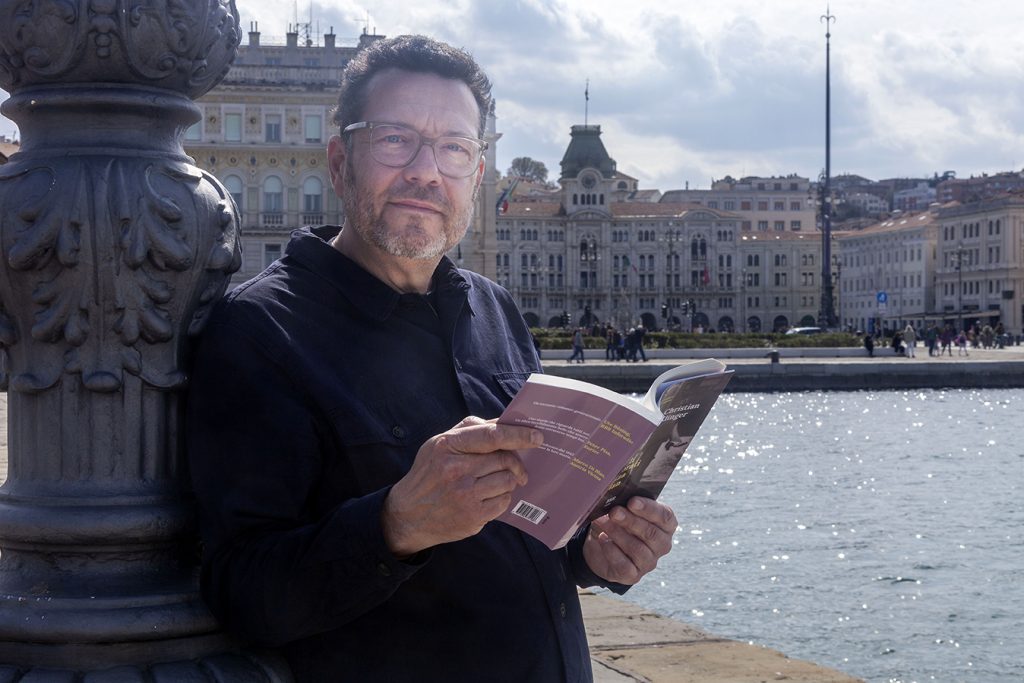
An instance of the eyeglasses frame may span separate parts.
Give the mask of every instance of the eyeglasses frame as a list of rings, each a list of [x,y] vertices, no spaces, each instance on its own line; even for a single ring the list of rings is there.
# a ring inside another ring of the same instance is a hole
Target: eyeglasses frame
[[[474,142],[480,146],[479,155],[470,172],[463,176],[454,176],[444,172],[437,166],[439,172],[449,178],[461,179],[471,177],[475,171],[489,146],[487,141],[477,138],[461,135],[445,135],[431,138],[424,135],[419,131],[406,125],[397,123],[373,121],[365,121],[349,124],[340,131],[343,136],[365,129],[371,134],[374,127],[379,126],[392,126],[409,130],[414,132],[420,137],[420,148],[425,145],[430,147],[434,156],[435,166],[437,162],[437,154],[434,145],[443,138],[454,138]],[[419,153],[418,149],[405,164],[399,165],[388,164],[373,157],[376,162],[390,168],[405,168],[414,162]]]

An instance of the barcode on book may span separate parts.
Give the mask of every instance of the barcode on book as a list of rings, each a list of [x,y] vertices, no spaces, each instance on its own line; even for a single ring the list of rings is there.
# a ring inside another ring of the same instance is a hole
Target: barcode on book
[[[547,514],[546,511],[525,501],[522,500],[510,511],[515,515],[523,518],[535,524],[539,524]]]

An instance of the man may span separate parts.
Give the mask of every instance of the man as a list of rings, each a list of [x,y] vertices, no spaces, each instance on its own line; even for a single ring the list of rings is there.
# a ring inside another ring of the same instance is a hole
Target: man
[[[211,317],[197,355],[188,411],[189,456],[204,542],[202,591],[224,626],[252,642],[282,648],[298,681],[588,681],[592,676],[576,586],[602,585],[619,592],[642,578],[670,548],[676,521],[670,508],[639,498],[596,522],[556,552],[494,519],[510,504],[512,491],[527,478],[515,450],[539,443],[538,433],[493,422],[539,361],[522,317],[506,291],[476,274],[459,270],[443,255],[464,236],[484,170],[482,132],[490,104],[489,81],[467,54],[422,37],[408,36],[376,42],[353,59],[344,72],[335,121],[341,129],[327,147],[332,186],[345,203],[345,226],[296,231],[282,259],[226,297]]]
[[[579,363],[585,362],[584,357],[584,344],[583,327],[577,327],[573,335],[572,340],[573,353],[571,355],[567,360],[571,363],[574,359]]]

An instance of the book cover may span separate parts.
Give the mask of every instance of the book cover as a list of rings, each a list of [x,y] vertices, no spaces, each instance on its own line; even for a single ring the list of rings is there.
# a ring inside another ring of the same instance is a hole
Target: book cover
[[[624,506],[634,495],[657,499],[725,386],[731,378],[731,373],[720,373],[668,382],[660,388],[659,404],[664,418],[643,446],[629,460],[584,521],[596,519],[616,506]]]
[[[499,418],[499,422],[533,427],[543,432],[545,440],[541,446],[519,452],[530,478],[527,484],[514,490],[511,507],[497,518],[537,538],[553,549],[563,546],[582,525],[607,502],[610,508],[620,492],[624,495],[641,483],[641,476],[649,467],[651,480],[643,480],[643,485],[653,492],[653,482],[661,477],[661,485],[650,497],[656,497],[682,454],[674,438],[671,449],[646,448],[649,443],[670,441],[664,424],[678,422],[687,434],[686,446],[730,377],[722,363],[709,359],[672,368],[657,378],[641,402],[586,382],[538,374],[533,375]],[[710,381],[693,385],[696,380],[706,377]],[[690,385],[696,387],[699,395],[691,393]]]

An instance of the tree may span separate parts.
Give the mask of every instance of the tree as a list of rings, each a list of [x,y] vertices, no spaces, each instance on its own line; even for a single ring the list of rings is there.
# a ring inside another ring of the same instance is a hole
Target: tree
[[[518,157],[512,160],[511,165],[508,171],[509,176],[517,176],[521,177],[525,180],[541,183],[547,183],[548,171],[544,163],[533,159],[529,157]]]

